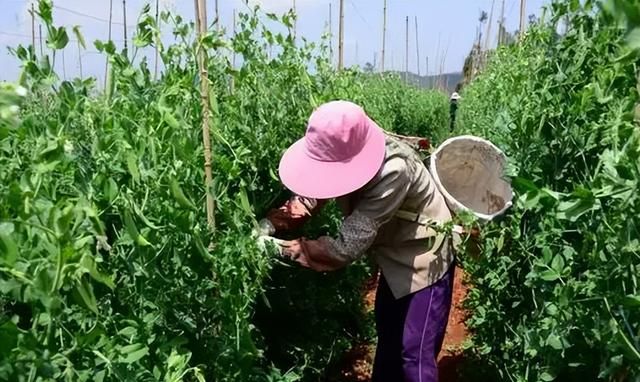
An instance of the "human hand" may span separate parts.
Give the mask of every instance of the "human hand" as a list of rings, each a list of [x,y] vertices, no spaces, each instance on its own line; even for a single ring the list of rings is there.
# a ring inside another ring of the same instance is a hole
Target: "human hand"
[[[280,243],[282,250],[282,255],[289,258],[304,267],[320,272],[334,271],[336,267],[324,262],[319,258],[315,258],[304,252],[301,240],[293,240],[291,241],[284,241]]]

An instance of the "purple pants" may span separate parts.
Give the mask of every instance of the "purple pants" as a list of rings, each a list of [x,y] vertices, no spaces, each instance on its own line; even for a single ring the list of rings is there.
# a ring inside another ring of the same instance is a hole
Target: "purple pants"
[[[375,313],[378,342],[373,369],[372,382],[438,382],[437,357],[443,342],[451,304],[455,266],[453,264],[445,275],[434,284],[424,289],[399,299],[395,299],[384,277],[381,276],[376,296]]]

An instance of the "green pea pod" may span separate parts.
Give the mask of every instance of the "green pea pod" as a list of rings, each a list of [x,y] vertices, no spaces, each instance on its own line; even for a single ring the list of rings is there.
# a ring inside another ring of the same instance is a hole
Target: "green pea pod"
[[[19,255],[19,251],[17,245],[10,235],[6,234],[0,233],[0,254],[2,254],[2,258],[0,258],[0,261],[10,266],[14,265]]]
[[[152,246],[152,245],[144,236],[140,235],[138,235],[138,237],[136,239],[136,243],[141,246]]]
[[[137,159],[135,155],[131,152],[129,152],[126,158],[126,162],[128,170],[131,175],[134,182],[134,183],[138,183],[140,180],[140,173],[138,168]]]
[[[132,202],[131,203],[131,204],[136,215],[146,226],[154,230],[158,230],[162,228],[156,225],[147,218],[144,214],[141,208],[136,204]]]
[[[125,211],[124,216],[125,223],[125,227],[127,231],[130,236],[138,245],[143,246],[152,246],[139,232],[137,228],[129,211]]]
[[[185,195],[178,182],[175,178],[172,178],[170,182],[170,189],[173,196],[181,207],[194,210],[196,209],[194,203]]]
[[[210,262],[213,262],[214,258],[209,252],[202,241],[200,234],[196,232],[196,233],[193,234],[194,241],[196,245],[196,248],[202,257],[204,259]]]
[[[163,113],[163,118],[166,123],[172,128],[177,130],[180,129],[180,125],[178,121],[169,111]]]
[[[253,216],[253,211],[249,202],[248,197],[244,189],[241,189],[239,193],[238,193],[240,201],[241,206],[242,208],[248,216]]]

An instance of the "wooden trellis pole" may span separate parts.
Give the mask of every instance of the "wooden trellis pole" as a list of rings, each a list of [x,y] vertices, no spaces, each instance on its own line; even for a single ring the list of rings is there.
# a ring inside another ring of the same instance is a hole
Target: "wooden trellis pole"
[[[202,106],[202,131],[204,151],[205,186],[206,198],[206,208],[207,220],[210,231],[213,232],[215,228],[215,202],[211,190],[213,180],[212,173],[212,155],[209,125],[209,84],[207,64],[207,53],[205,47],[199,46],[197,50],[198,54],[198,61],[200,76],[201,106]],[[206,35],[207,21],[205,0],[194,0],[195,4],[196,23],[198,43],[200,43],[202,36]]]
[[[236,38],[236,10],[234,7],[233,13],[233,17],[232,22],[233,22],[232,29],[232,38]],[[232,46],[232,51],[231,53],[232,57],[231,62],[231,66],[232,70],[235,70],[236,66],[236,53],[234,48]],[[232,74],[230,77],[230,93],[233,94],[235,90],[235,78]]]
[[[332,4],[330,1],[329,6],[329,46],[330,62],[332,67],[334,62],[333,49],[333,34],[332,29],[333,31],[332,22]]]
[[[501,15],[499,25],[498,42],[498,46],[500,46],[504,43],[504,39],[505,25],[504,26],[505,18],[505,0],[502,0],[501,11]]]
[[[406,23],[405,44],[405,82],[408,82],[409,62],[409,18],[410,17],[406,16]]]
[[[35,14],[34,5],[32,2],[31,7],[31,12],[30,10],[31,18],[32,42],[32,46],[34,54],[35,54],[35,48],[36,50],[35,43]]]
[[[440,76],[441,87],[444,91],[446,89],[445,87],[448,82],[448,78],[445,78],[444,76],[446,57],[447,59],[448,52],[450,45],[450,38],[449,38],[446,46],[443,52],[443,53],[440,65],[440,72],[439,76]]]
[[[220,25],[220,21],[219,4],[219,0],[215,0],[215,16],[216,30],[219,32],[221,28]],[[206,26],[206,20],[205,22],[205,28]]]
[[[521,0],[520,5],[520,30],[519,37],[521,41],[524,36],[525,26],[525,16],[526,4],[526,0]]]
[[[63,80],[66,80],[66,71],[65,54],[65,50],[64,48],[61,50],[62,64]]]
[[[80,78],[83,78],[83,74],[82,59],[81,50],[81,46],[80,39],[77,43],[78,55],[78,61]]]
[[[158,69],[159,53],[159,44],[160,36],[158,36],[158,41],[155,42],[155,53],[154,74],[154,82],[157,78]],[[159,31],[159,0],[156,0],[156,11],[155,15],[156,27]],[[159,32],[157,33],[160,34]]]
[[[342,70],[344,63],[344,0],[340,0],[339,21],[339,47],[338,70]]]
[[[43,57],[44,57],[43,50],[42,31],[42,26],[43,25],[39,24],[39,44],[40,56]]]
[[[429,58],[427,55],[425,60],[426,62],[426,75],[428,78],[429,74]]]
[[[439,66],[441,50],[440,51],[441,43],[441,35],[439,32],[438,36],[438,40],[436,54],[434,64],[434,79],[435,87],[439,87],[440,79],[439,69],[438,66]]]
[[[381,73],[384,73],[385,69],[385,59],[386,39],[386,35],[387,13],[387,0],[384,0],[383,7],[383,31],[382,42],[381,63]]]
[[[492,0],[492,4],[489,19],[487,25],[484,48],[485,51],[489,49],[490,37],[491,31],[491,27],[493,22],[494,8],[495,4],[495,0]]]
[[[232,25],[233,38],[235,38],[237,33],[236,26],[237,22],[236,17],[237,19],[237,11],[235,8],[233,11],[233,27]],[[236,54],[235,49],[232,49],[232,68],[235,69],[236,65]]]
[[[127,33],[127,29],[126,10],[126,0],[123,0],[123,18],[124,38],[124,47],[125,55],[128,56],[128,48]]]
[[[110,0],[109,5],[109,13],[108,34],[108,41],[111,41],[112,35],[112,27],[113,5],[113,0]],[[107,57],[106,57],[105,69],[104,80],[104,86],[105,90],[107,89],[108,71],[109,62],[109,58]]]
[[[419,77],[420,75],[420,61],[419,44],[419,40],[418,23],[418,19],[416,15],[415,18],[415,22],[416,42],[416,47],[417,61],[416,59],[417,73]]]

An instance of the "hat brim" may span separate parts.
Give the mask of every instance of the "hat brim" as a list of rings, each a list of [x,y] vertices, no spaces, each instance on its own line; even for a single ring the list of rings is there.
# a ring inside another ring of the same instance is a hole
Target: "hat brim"
[[[385,134],[379,126],[369,118],[370,128],[366,143],[363,148],[358,154],[346,161],[333,162],[319,161],[309,157],[306,153],[304,137],[293,144],[285,153],[280,162],[279,175],[283,184],[290,190],[296,194],[304,197],[318,199],[330,199],[346,195],[359,189],[365,185],[377,174],[385,158]]]

